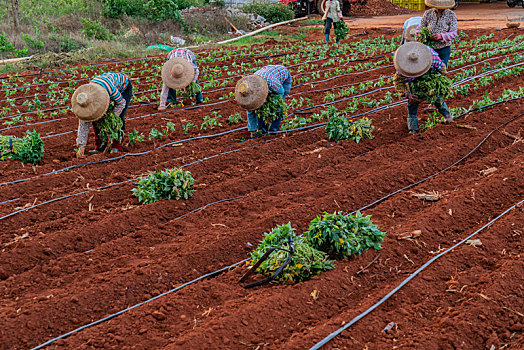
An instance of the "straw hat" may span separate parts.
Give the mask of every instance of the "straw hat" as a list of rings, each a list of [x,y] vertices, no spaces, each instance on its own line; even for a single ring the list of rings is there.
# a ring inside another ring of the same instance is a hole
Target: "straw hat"
[[[184,59],[179,57],[175,57],[167,61],[164,65],[161,73],[163,82],[171,89],[180,89],[185,88],[194,80],[195,70],[192,65],[188,61]]]
[[[430,69],[432,62],[432,57],[431,50],[425,45],[418,42],[408,42],[396,49],[393,59],[394,65],[398,73],[404,77],[413,78],[421,76]]]
[[[404,33],[404,38],[406,42],[411,42],[416,41],[416,37],[418,25],[411,25],[407,27]]]
[[[106,112],[109,106],[110,100],[109,94],[101,85],[94,83],[90,83],[79,86],[74,93],[71,99],[73,112],[78,119],[89,122],[95,121],[101,118]]]
[[[455,1],[453,0],[425,0],[425,5],[432,8],[441,9],[452,9],[455,5]]]
[[[266,99],[269,92],[267,82],[262,77],[258,75],[253,74],[240,79],[237,83],[235,89],[235,98],[239,105],[243,108],[249,111],[253,111],[261,107],[264,103]]]

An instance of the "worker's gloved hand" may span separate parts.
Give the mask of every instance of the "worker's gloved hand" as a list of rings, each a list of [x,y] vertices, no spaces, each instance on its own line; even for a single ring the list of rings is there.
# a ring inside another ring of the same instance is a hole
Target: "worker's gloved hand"
[[[76,153],[76,158],[85,158],[85,147],[79,147]]]
[[[410,104],[419,104],[420,102],[417,96],[409,92],[406,95],[407,98]]]
[[[442,34],[438,33],[436,34],[432,34],[431,37],[433,40],[440,41],[442,40]]]

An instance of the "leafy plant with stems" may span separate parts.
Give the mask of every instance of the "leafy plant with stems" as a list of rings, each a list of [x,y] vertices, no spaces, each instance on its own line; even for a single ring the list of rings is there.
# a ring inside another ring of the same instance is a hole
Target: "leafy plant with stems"
[[[200,91],[201,93],[201,88],[197,83],[193,82],[191,82],[186,88],[181,90],[181,94],[182,98],[186,100],[189,99],[194,98]]]
[[[306,242],[315,248],[328,254],[330,258],[337,259],[344,259],[361,253],[365,250],[372,248],[376,250],[382,249],[381,242],[383,242],[385,234],[375,225],[371,222],[371,215],[363,216],[359,211],[354,215],[348,213],[338,212],[330,213],[324,212],[323,216],[318,216],[310,222],[309,228],[304,234]]]
[[[269,124],[279,118],[284,118],[287,114],[287,106],[284,101],[283,97],[278,94],[274,93],[269,93],[267,98],[263,105],[255,111],[258,117],[258,118],[262,119],[264,123]]]
[[[228,123],[231,124],[236,124],[242,121],[243,119],[240,113],[235,113],[237,114],[230,115],[228,118]]]
[[[105,147],[104,151],[108,151],[110,148],[113,142],[121,142],[124,136],[123,123],[122,119],[113,112],[111,107],[102,118],[98,120],[93,122],[93,126],[98,130],[98,136],[102,143]]]
[[[139,133],[137,129],[133,129],[128,135],[128,139],[127,146],[133,146],[138,142],[143,142],[145,138],[145,135],[141,133]]]
[[[424,100],[432,104],[434,104],[439,97],[444,99],[451,96],[452,81],[438,71],[431,68],[428,72],[409,83],[410,87],[410,91],[420,99]]]
[[[41,160],[44,154],[44,143],[39,134],[35,131],[31,132],[27,130],[23,138],[17,138],[12,136],[0,135],[0,160],[10,159],[19,160],[25,163],[30,163],[35,164]]]
[[[139,178],[137,187],[131,190],[133,194],[137,197],[140,202],[146,204],[155,202],[161,199],[188,199],[192,196],[193,192],[194,179],[189,171],[186,171],[180,168],[174,168],[172,169],[156,170],[143,175]]]

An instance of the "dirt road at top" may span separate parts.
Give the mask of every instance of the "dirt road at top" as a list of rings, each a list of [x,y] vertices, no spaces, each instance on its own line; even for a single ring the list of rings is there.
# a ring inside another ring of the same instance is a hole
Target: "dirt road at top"
[[[506,15],[519,15],[524,19],[524,8],[520,7],[511,8],[504,2],[486,4],[468,3],[462,4],[455,10],[458,20],[459,29],[475,29],[479,28],[490,29],[501,29],[506,28]],[[413,13],[400,15],[362,18],[353,18],[349,20],[349,24],[352,29],[361,28],[365,29],[368,28],[386,27],[401,28],[405,20],[414,16],[421,16],[425,11],[418,11]],[[524,33],[524,25],[521,24],[521,29]]]

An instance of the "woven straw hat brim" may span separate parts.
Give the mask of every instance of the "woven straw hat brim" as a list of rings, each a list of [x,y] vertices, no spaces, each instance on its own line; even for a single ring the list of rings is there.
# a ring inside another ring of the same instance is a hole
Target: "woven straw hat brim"
[[[258,75],[253,74],[245,77],[239,80],[236,85],[235,90],[235,98],[238,104],[243,108],[249,111],[255,110],[261,107],[264,103],[267,97],[269,92],[267,82],[263,78]],[[240,92],[240,85],[247,84],[247,91],[243,93]]]
[[[399,74],[405,77],[412,78],[418,77],[426,73],[430,69],[432,62],[432,57],[431,50],[425,45],[418,42],[408,42],[396,49],[393,59],[394,66]]]
[[[425,0],[425,5],[432,8],[439,9],[452,9],[455,5],[455,1],[453,0]]]
[[[109,106],[110,100],[109,94],[101,85],[94,83],[89,83],[83,85],[76,89],[71,99],[73,112],[78,119],[89,122],[95,121],[101,118],[106,112]],[[86,93],[88,97],[87,101],[84,105],[80,105],[77,98],[80,93]]]
[[[404,38],[406,42],[409,42],[416,41],[416,37],[418,25],[412,25],[407,27],[404,33]]]
[[[171,89],[180,89],[185,88],[194,80],[195,70],[191,64],[186,60],[180,57],[176,57],[169,60],[165,63],[162,69],[161,73],[163,82]],[[181,65],[181,75],[177,77],[173,76],[171,72],[175,65]]]

